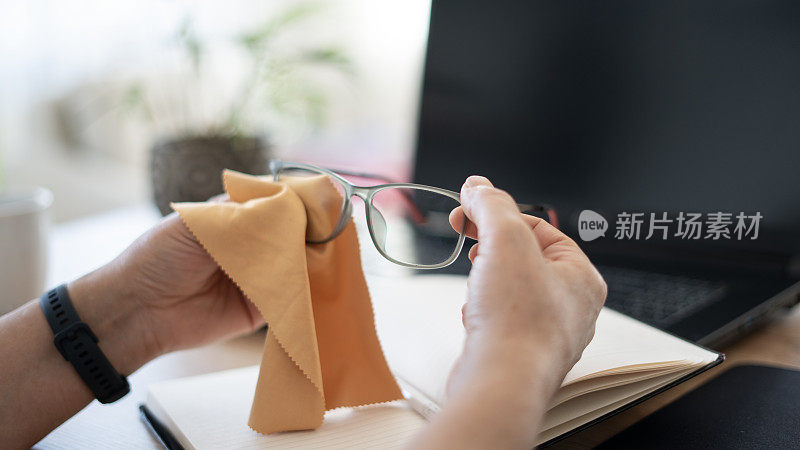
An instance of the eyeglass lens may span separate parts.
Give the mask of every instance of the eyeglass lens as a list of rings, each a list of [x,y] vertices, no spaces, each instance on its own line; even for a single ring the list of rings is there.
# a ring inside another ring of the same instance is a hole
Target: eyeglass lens
[[[449,212],[459,206],[459,202],[445,195],[422,189],[406,187],[382,188],[375,192],[371,202],[366,209],[370,231],[379,250],[392,259],[406,264],[427,266],[440,264],[448,260],[457,249],[459,234],[453,230],[448,221]],[[285,181],[289,178],[325,176],[330,176],[322,172],[299,168],[286,168],[280,170],[277,177],[278,181]],[[331,177],[331,181],[341,195],[341,202],[346,200],[344,187],[340,181]],[[342,203],[337,207],[343,210]]]
[[[372,198],[370,216],[373,235],[380,250],[393,259],[407,264],[422,265],[436,265],[447,261],[457,249],[459,235],[450,225],[448,219],[449,213],[459,205],[458,201],[442,194],[422,189],[406,187],[384,188],[376,192]]]

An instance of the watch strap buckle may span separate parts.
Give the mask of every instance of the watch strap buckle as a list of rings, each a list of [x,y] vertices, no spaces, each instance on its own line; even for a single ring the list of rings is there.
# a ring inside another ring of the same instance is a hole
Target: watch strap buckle
[[[64,347],[66,341],[72,342],[78,338],[81,332],[85,333],[94,343],[98,343],[98,339],[87,325],[82,322],[74,322],[64,329],[55,334],[54,339],[54,344],[66,361],[69,361],[69,358]]]

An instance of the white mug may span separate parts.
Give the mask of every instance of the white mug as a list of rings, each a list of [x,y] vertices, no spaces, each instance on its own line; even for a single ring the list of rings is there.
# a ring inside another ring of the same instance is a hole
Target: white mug
[[[41,295],[46,287],[49,223],[48,209],[52,203],[53,195],[48,189],[40,187],[18,188],[10,187],[0,192],[0,316]]]

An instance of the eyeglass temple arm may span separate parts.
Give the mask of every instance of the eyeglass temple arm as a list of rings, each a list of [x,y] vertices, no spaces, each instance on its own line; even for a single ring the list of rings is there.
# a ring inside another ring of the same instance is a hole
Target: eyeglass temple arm
[[[559,223],[556,211],[552,206],[545,204],[540,205],[520,204],[516,204],[522,213],[533,212],[545,214],[547,217],[547,221],[556,228],[559,229]]]

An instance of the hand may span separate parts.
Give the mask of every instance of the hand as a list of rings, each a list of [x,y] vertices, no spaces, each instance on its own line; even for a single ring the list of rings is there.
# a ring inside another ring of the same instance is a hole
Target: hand
[[[138,239],[114,261],[69,284],[68,290],[78,312],[82,318],[94,331],[112,363],[122,374],[129,374],[154,357],[170,351],[198,346],[254,330],[265,323],[254,305],[244,297],[239,289],[222,271],[198,242],[174,212]]]
[[[600,274],[574,241],[542,219],[519,213],[515,202],[507,193],[495,188],[486,178],[474,176],[466,180],[461,193],[462,205],[451,213],[451,223],[456,230],[462,229],[464,214],[470,219],[466,235],[479,241],[468,252],[473,265],[468,280],[468,298],[463,310],[463,321],[468,337],[480,343],[480,351],[496,352],[495,346],[519,345],[546,349],[555,359],[561,379],[578,359],[593,336],[595,322],[606,296],[607,288]],[[463,374],[456,372],[453,376],[456,385]]]
[[[218,267],[177,216],[173,214],[138,239],[120,256],[97,270],[69,284],[67,288],[76,311],[98,338],[98,345],[114,367],[124,375],[129,375],[149,360],[168,351],[201,345],[219,339],[254,330],[263,324],[262,316]],[[53,344],[53,334],[42,313],[38,300],[33,300],[0,318],[0,388],[0,431],[4,448],[29,448],[54,428],[84,407],[93,399],[92,393],[69,362],[65,361]]]
[[[465,214],[468,219],[467,235],[479,242],[468,251],[473,265],[468,278],[468,297],[462,312],[466,335],[465,347],[449,377],[447,402],[428,428],[418,438],[413,447],[434,448],[534,448],[541,422],[551,397],[593,336],[595,322],[606,296],[606,284],[586,256],[572,240],[543,220],[521,214],[512,198],[506,193],[493,187],[487,179],[473,176],[467,179],[461,191],[462,206],[451,212],[450,220],[455,230],[461,230]]]

